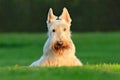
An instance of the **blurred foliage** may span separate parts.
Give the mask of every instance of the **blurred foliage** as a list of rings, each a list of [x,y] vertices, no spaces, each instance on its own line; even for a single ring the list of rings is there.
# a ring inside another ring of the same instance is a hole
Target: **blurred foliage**
[[[30,32],[34,32],[47,31],[46,22],[47,14],[48,10],[50,7],[53,8],[55,15],[60,15],[63,7],[67,7],[71,16],[73,20],[72,25],[72,31],[105,31],[120,30],[120,1],[118,0],[0,0],[0,32],[12,32],[10,31],[19,32],[26,32],[24,31]]]

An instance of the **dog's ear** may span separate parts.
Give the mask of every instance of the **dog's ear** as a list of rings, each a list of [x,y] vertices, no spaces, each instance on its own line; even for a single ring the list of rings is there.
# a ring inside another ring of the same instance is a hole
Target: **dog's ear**
[[[48,13],[47,22],[48,23],[50,23],[56,20],[57,17],[53,14],[53,12],[52,8],[50,8]]]
[[[66,21],[66,22],[70,24],[72,20],[70,17],[68,10],[65,8],[63,8],[63,11],[60,17],[60,19],[62,19]]]

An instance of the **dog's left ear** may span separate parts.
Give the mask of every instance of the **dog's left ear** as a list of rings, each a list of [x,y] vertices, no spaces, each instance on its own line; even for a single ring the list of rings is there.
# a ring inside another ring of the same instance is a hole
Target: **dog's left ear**
[[[50,8],[48,13],[47,22],[48,23],[50,23],[56,20],[57,17],[53,14],[53,12],[52,8]]]
[[[72,20],[70,17],[68,10],[65,8],[63,8],[63,11],[60,17],[60,19],[66,20],[65,21],[69,24],[70,24]]]

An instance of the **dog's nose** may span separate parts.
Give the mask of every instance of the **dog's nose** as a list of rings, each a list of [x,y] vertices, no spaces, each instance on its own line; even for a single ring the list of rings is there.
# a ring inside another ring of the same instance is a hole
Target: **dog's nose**
[[[57,43],[60,47],[61,45],[62,47],[63,43],[62,41],[58,41]]]

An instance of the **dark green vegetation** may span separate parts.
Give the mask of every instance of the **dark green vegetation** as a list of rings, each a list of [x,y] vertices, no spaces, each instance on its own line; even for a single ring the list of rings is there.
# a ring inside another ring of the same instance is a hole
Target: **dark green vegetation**
[[[44,31],[45,31],[47,14],[49,8],[53,8],[55,15],[59,16],[61,14],[63,7],[67,7],[73,20],[72,25],[74,25],[74,27],[72,27],[72,30],[77,31],[105,31],[120,30],[120,0],[0,0],[0,32],[9,31],[9,32],[16,31],[14,32],[19,31],[21,32],[26,31],[30,31],[34,32],[39,31],[37,32]]]
[[[42,49],[46,39],[47,39],[47,34],[37,33],[18,33],[8,33],[0,34],[0,80],[46,80],[50,79],[51,80],[76,80],[119,80],[120,78],[120,53],[120,34],[119,32],[113,33],[73,33],[72,38],[75,44],[76,48],[76,54],[79,59],[83,62],[84,66],[82,67],[59,67],[61,68],[53,67],[40,67],[30,68],[28,67],[31,63],[39,58],[42,54]]]

